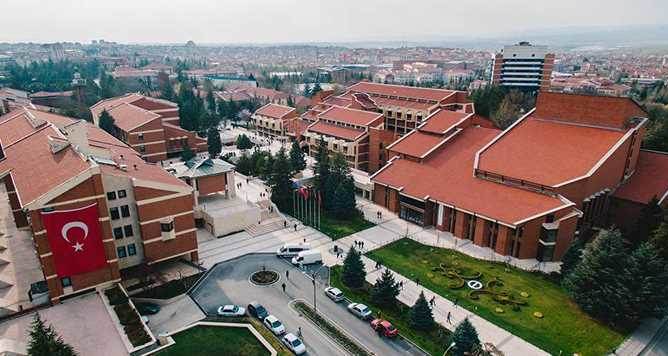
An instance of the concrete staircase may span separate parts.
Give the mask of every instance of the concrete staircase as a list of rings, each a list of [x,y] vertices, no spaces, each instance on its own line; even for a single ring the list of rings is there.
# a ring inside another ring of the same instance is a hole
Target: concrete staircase
[[[279,217],[275,217],[265,220],[260,224],[254,224],[246,226],[244,229],[251,237],[255,237],[283,229],[284,227],[284,220]]]

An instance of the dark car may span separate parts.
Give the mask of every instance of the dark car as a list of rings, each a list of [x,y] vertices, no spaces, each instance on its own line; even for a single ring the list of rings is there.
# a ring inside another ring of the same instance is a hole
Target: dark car
[[[249,304],[248,303],[247,310],[249,315],[254,317],[260,320],[264,320],[269,314],[267,310],[260,304],[256,301],[254,301]]]
[[[140,315],[152,315],[158,313],[161,309],[159,305],[152,303],[144,302],[140,302],[142,303],[137,303],[135,304],[138,311],[139,311]]]

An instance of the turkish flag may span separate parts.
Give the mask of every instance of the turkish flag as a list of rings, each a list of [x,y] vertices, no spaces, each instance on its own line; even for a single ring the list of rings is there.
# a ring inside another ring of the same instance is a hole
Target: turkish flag
[[[41,213],[43,223],[45,227],[51,251],[54,257],[56,272],[59,277],[67,277],[92,271],[105,267],[107,263],[102,239],[102,235],[98,217],[97,203],[86,207],[69,210],[54,211]]]

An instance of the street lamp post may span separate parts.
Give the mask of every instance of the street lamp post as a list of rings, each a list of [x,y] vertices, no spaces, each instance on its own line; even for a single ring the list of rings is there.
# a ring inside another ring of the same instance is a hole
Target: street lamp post
[[[454,342],[453,341],[445,351],[443,354],[443,356],[447,356],[445,355],[457,344]]]

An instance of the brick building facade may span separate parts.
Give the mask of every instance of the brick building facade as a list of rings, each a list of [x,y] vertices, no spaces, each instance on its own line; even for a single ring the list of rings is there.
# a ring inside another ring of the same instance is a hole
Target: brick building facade
[[[203,152],[207,151],[206,139],[198,137],[195,133],[181,128],[179,124],[179,113],[177,104],[167,101],[148,97],[134,93],[101,101],[90,107],[95,125],[99,125],[99,117],[104,110],[113,118],[116,131],[113,135],[140,153],[141,157],[150,162],[156,162],[179,155],[187,146],[194,152]]]
[[[27,108],[22,108],[0,117],[0,184],[5,184],[15,223],[19,228],[30,231],[33,237],[36,255],[39,261],[51,300],[56,301],[67,295],[120,280],[120,270],[145,264],[150,265],[172,258],[184,258],[196,261],[198,256],[193,213],[194,200],[191,187],[157,166],[147,163],[131,148],[92,124],[62,116]],[[97,203],[98,216],[106,260],[106,266],[91,272],[78,275],[62,276],[56,274],[54,257],[42,221],[41,212],[81,208]]]

